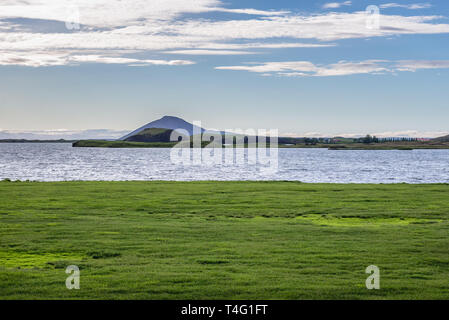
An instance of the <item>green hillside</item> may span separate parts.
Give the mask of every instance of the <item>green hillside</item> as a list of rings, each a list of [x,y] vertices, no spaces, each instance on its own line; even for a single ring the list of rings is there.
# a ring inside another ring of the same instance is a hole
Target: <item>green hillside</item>
[[[171,142],[170,137],[173,131],[173,130],[169,129],[159,128],[148,128],[132,136],[125,139],[125,141],[134,142]]]

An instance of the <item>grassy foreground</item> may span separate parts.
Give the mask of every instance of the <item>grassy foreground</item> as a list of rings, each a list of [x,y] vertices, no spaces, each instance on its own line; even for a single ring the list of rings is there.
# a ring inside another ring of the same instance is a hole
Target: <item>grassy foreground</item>
[[[293,182],[64,182],[60,183],[0,182],[0,299],[223,299],[449,299],[449,185],[364,185],[304,184]],[[65,286],[65,268],[73,263],[81,268],[81,290],[68,290]],[[365,286],[365,268],[373,264],[381,269],[381,290],[367,290]]]

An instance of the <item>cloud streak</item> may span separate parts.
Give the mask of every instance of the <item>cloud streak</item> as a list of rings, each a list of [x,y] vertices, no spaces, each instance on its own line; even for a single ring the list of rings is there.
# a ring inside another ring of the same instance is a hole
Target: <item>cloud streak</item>
[[[391,8],[403,8],[411,10],[424,9],[430,8],[433,6],[429,3],[424,3],[408,4],[388,3],[380,5],[380,8],[384,9]]]
[[[165,51],[165,53],[171,54],[192,55],[240,55],[255,54],[255,52],[242,51],[224,50],[217,50],[197,49],[189,49],[187,50],[181,50]]]
[[[333,2],[327,3],[322,6],[325,9],[332,9],[339,8],[343,6],[351,6],[352,4],[352,2],[350,1],[346,1],[342,2]]]
[[[315,64],[309,61],[263,62],[265,63],[251,63],[246,65],[236,66],[219,66],[215,69],[223,70],[245,71],[259,73],[265,76],[270,75],[274,75],[292,77],[319,77],[342,76],[361,74],[393,74],[398,72],[409,71],[413,72],[423,69],[449,69],[449,60],[405,60],[399,61],[377,60],[366,60],[359,62],[354,62],[342,61],[332,64]]]
[[[117,64],[137,66],[164,65],[168,66],[185,65],[190,65],[196,63],[189,60],[160,60],[140,59],[106,56],[95,54],[74,55],[66,52],[28,52],[24,51],[16,52],[0,52],[0,65],[16,65],[32,67],[57,66],[68,65],[77,65],[81,63]]]

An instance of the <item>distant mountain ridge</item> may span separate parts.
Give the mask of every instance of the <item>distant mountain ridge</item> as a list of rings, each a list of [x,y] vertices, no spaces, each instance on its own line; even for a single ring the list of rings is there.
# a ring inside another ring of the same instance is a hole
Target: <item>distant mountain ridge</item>
[[[171,133],[174,130],[180,129],[185,130],[188,134],[190,136],[194,135],[194,131],[204,133],[206,130],[190,123],[176,116],[165,116],[157,120],[151,122],[137,129],[116,140],[128,141],[157,142],[161,141],[166,142],[167,140],[167,135]],[[301,138],[279,137],[279,143],[293,143],[302,142],[306,140],[310,140],[312,138]],[[432,139],[430,141],[441,142],[449,142],[449,135]],[[353,140],[353,138],[345,138],[335,137],[331,139],[338,139],[344,141],[349,140]],[[223,131],[212,131],[223,135],[227,133]],[[151,131],[147,129],[160,129]],[[164,132],[165,130],[169,130],[169,132]],[[178,133],[184,133],[183,131]]]
[[[122,137],[117,140],[125,140],[135,135],[140,133],[144,130],[153,128],[162,129],[171,129],[169,130],[183,129],[187,131],[191,137],[194,133],[194,127],[198,133],[199,132],[204,133],[205,129],[196,126],[178,117],[172,116],[165,116],[160,119],[151,122],[141,127]]]
[[[440,137],[433,139],[433,141],[444,142],[449,142],[449,135],[445,135],[447,136]]]

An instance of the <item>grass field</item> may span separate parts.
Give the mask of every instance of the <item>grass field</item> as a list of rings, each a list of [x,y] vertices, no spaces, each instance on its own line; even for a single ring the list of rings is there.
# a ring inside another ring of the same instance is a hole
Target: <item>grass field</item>
[[[303,184],[295,182],[71,182],[49,183],[25,182],[0,182],[0,299],[275,299],[449,299],[449,185],[365,185]],[[65,268],[72,264],[79,265],[81,272],[81,290],[68,290],[65,286]],[[365,268],[373,264],[380,267],[381,290],[367,290]]]

